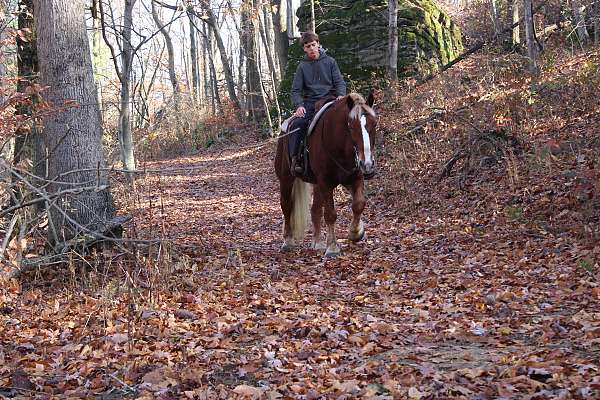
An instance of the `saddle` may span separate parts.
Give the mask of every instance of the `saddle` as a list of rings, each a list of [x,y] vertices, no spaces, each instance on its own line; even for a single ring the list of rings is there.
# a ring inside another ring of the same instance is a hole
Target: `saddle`
[[[310,123],[305,136],[300,143],[300,157],[303,162],[304,171],[301,177],[310,182],[312,175],[309,165],[310,162],[309,157],[309,151],[308,146],[305,145],[315,126],[328,109],[334,104],[337,97],[330,95],[315,102],[315,114]],[[282,123],[280,130],[280,136],[291,133],[290,127],[291,128],[293,120],[298,117],[291,116]],[[291,155],[287,154],[290,158]]]

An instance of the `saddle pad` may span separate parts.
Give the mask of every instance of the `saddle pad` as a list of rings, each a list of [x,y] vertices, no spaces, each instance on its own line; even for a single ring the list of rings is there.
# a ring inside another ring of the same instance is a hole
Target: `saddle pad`
[[[329,102],[324,104],[319,110],[313,118],[311,122],[307,131],[307,137],[311,133],[314,127],[320,118],[329,107],[335,103],[335,99]],[[291,116],[282,123],[280,127],[280,135],[284,134],[288,131],[289,125],[296,116]]]
[[[288,118],[281,124],[280,130],[280,134],[284,134],[287,132],[290,122],[296,117],[292,116]]]

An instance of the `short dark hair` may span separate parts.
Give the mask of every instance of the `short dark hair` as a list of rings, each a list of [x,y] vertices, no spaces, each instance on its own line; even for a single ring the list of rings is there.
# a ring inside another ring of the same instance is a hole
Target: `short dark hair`
[[[302,33],[302,35],[300,39],[300,44],[302,47],[307,43],[309,43],[313,41],[320,42],[319,37],[316,33],[309,31],[307,31]]]

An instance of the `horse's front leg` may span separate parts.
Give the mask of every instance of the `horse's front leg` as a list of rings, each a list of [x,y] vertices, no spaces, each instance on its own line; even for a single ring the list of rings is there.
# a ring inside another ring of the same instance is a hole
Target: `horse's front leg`
[[[348,188],[350,190],[352,197],[352,208],[353,216],[348,233],[348,237],[352,242],[357,242],[363,239],[365,231],[363,222],[361,219],[362,214],[365,207],[366,201],[364,194],[364,181],[361,177]]]
[[[325,250],[327,246],[323,240],[322,236],[321,227],[321,222],[323,218],[323,198],[321,194],[320,190],[314,190],[313,197],[313,202],[311,208],[311,218],[313,227],[313,231],[312,248],[315,250]]]
[[[326,187],[321,190],[321,194],[324,205],[324,218],[327,226],[326,247],[325,257],[335,257],[341,253],[335,234],[335,224],[337,217],[336,211],[334,205],[333,192],[333,188]]]

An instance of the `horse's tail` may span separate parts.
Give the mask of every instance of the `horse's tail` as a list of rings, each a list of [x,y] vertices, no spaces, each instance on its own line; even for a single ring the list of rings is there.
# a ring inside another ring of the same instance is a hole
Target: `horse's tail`
[[[308,224],[309,213],[312,190],[312,185],[303,181],[299,178],[295,178],[292,190],[292,211],[290,219],[290,226],[292,231],[292,235],[295,240],[303,240]]]

